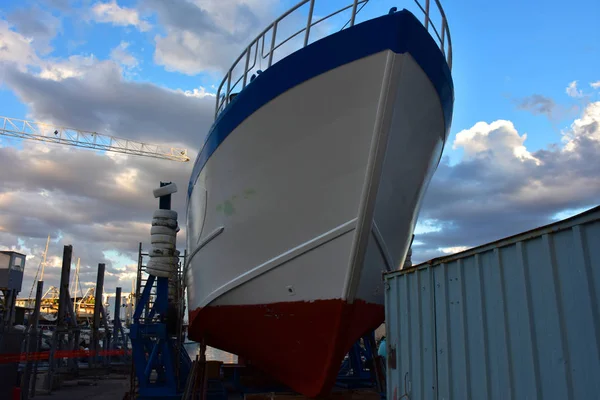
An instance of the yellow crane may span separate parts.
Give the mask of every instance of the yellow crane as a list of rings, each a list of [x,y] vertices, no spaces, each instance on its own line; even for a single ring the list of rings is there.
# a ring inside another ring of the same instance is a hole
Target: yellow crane
[[[186,149],[146,143],[77,129],[57,126],[44,123],[0,116],[0,134],[9,137],[69,145],[79,147],[155,158],[183,162],[190,161]]]

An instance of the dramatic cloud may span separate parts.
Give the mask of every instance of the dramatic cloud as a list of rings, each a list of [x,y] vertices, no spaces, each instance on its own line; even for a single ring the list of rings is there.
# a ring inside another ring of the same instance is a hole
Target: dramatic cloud
[[[495,121],[490,124],[481,122],[458,134],[453,147],[464,149],[464,154],[459,163],[452,165],[446,158],[440,164],[427,193],[421,214],[413,251],[413,260],[422,261],[461,248],[475,246],[552,222],[554,216],[564,210],[585,208],[597,205],[600,197],[600,157],[600,101],[588,105],[580,117],[573,122],[563,133],[563,143],[553,145],[546,149],[530,152],[525,147],[526,135],[520,135],[510,121]]]
[[[192,163],[182,163],[131,156],[111,155],[59,145],[47,145],[26,141],[20,143],[19,147],[4,145],[17,144],[3,140],[0,146],[0,166],[3,182],[0,188],[0,242],[3,248],[11,248],[36,256],[28,259],[27,277],[30,283],[35,275],[45,242],[46,235],[50,234],[55,241],[49,253],[59,257],[63,244],[73,244],[76,257],[81,257],[84,272],[89,272],[90,276],[82,275],[82,280],[95,281],[95,265],[103,261],[114,274],[106,283],[114,286],[120,278],[118,269],[124,266],[114,256],[127,260],[135,260],[138,241],[148,244],[150,222],[153,210],[157,208],[157,200],[152,197],[152,189],[158,185],[159,180],[175,182],[181,190],[174,197],[173,208],[180,213],[180,220],[184,225],[186,189]],[[50,267],[47,282],[56,285],[58,277],[59,262]],[[184,244],[185,228],[180,233],[180,244]],[[126,288],[131,286],[127,281]]]
[[[152,84],[127,81],[123,78],[121,70],[117,64],[111,61],[99,61],[88,64],[79,59],[51,65],[39,76],[12,68],[4,68],[5,84],[15,92],[23,102],[29,105],[31,115],[39,120],[65,126],[132,139],[168,144],[174,147],[187,147],[192,150],[200,147],[213,118],[214,97],[207,94],[203,97],[185,95],[180,91],[163,88]]]
[[[520,136],[511,121],[499,120],[489,124],[483,122],[479,122],[469,129],[461,131],[457,134],[453,145],[453,149],[462,148],[467,158],[474,158],[483,156],[493,152],[498,161],[511,163],[515,157],[520,160],[532,160],[539,164],[539,161],[528,152],[524,145],[526,139],[526,135]]]
[[[95,3],[92,7],[92,17],[95,21],[105,23],[111,23],[116,26],[133,26],[142,31],[147,31],[152,27],[148,22],[141,19],[138,11],[132,8],[120,7],[115,0],[112,1],[104,3],[104,2]]]
[[[600,81],[598,81],[590,83],[590,86],[594,89],[599,89],[600,87]]]
[[[87,282],[95,282],[96,266],[101,262],[107,264],[106,287],[112,289],[118,284],[129,290],[135,271],[137,242],[148,243],[151,214],[157,205],[151,193],[160,180],[176,182],[181,191],[175,195],[173,208],[178,211],[184,225],[186,190],[192,164],[108,153],[104,154],[83,149],[0,138],[0,168],[2,180],[0,187],[0,247],[12,249],[28,254],[27,277],[22,294],[27,296],[37,270],[48,233],[53,237],[48,254],[52,255],[45,272],[46,288],[58,283],[60,259],[63,244],[74,244],[75,258],[82,258],[81,276],[82,286]],[[173,90],[146,83],[131,82],[124,79],[119,65],[112,60],[99,60],[93,57],[73,56],[65,60],[51,61],[18,55],[34,54],[29,41],[7,28],[12,45],[3,49],[10,54],[0,66],[3,84],[14,92],[29,109],[30,119],[130,138],[188,148],[193,160],[212,122],[215,97],[201,88]],[[180,233],[180,243],[184,244],[185,228]],[[36,68],[26,68],[30,63]],[[21,52],[14,56],[15,49]]]

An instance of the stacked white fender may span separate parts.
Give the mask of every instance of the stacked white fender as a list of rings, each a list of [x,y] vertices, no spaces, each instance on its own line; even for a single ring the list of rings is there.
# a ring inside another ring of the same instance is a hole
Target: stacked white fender
[[[179,252],[176,248],[176,237],[179,230],[176,211],[159,209],[154,212],[153,217],[151,231],[151,249],[149,254],[150,260],[147,265],[147,272],[152,275],[159,277],[169,277],[176,278],[177,269],[179,261]],[[172,183],[165,186],[155,189],[153,193],[155,198],[161,197],[167,195],[177,192],[176,184]]]

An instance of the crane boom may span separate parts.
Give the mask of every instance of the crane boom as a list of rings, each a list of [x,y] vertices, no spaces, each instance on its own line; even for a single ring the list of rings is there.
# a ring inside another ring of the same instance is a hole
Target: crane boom
[[[4,117],[0,117],[0,135],[11,137],[63,144],[79,147],[155,158],[183,162],[190,161],[186,149],[145,143],[77,129],[55,126],[39,122]]]

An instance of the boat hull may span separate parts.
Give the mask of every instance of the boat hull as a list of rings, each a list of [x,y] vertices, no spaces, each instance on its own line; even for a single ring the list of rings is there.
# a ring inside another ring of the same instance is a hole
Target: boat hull
[[[404,261],[423,194],[439,161],[448,130],[447,113],[438,88],[411,53],[386,49],[353,59],[294,85],[252,112],[228,134],[193,177],[188,206],[187,241],[189,260],[186,276],[189,309],[189,338],[242,356],[294,390],[312,397],[325,394],[330,390],[345,354],[358,338],[382,324],[384,316],[382,272],[398,268]],[[276,82],[279,62],[250,84],[269,90],[269,79]],[[253,99],[242,92],[228,107],[241,110]],[[215,122],[216,127],[227,122],[228,115]]]
[[[243,354],[245,358],[288,386],[311,397],[325,394],[333,384],[343,358],[358,336],[379,326],[384,317],[384,306],[375,304],[370,304],[360,300],[350,304],[340,299],[330,299],[311,302],[283,302],[258,305],[249,305],[208,307],[191,312],[190,319],[201,321],[202,338],[213,347],[225,349],[236,354]],[[189,334],[198,333],[198,328],[192,327]]]

